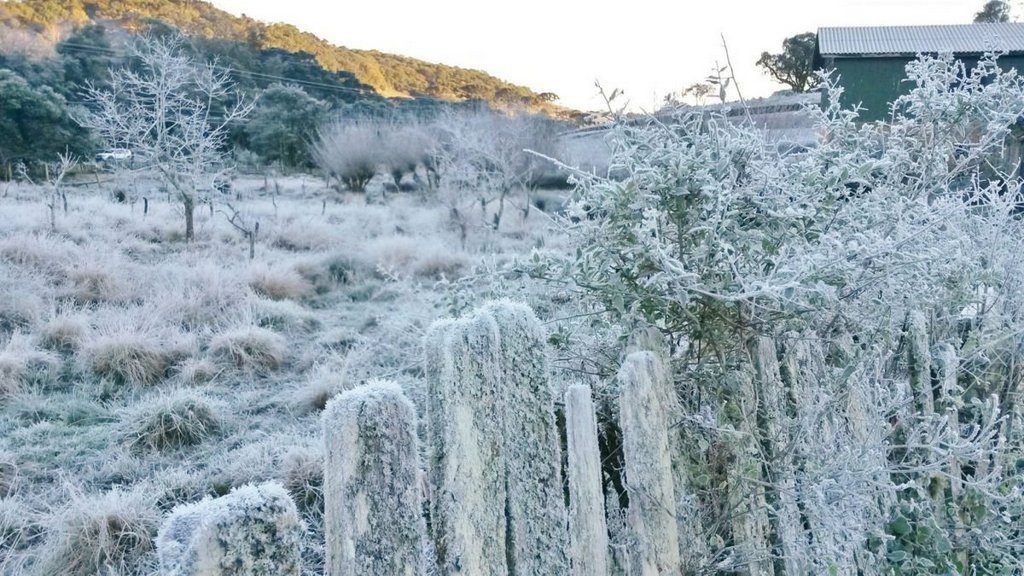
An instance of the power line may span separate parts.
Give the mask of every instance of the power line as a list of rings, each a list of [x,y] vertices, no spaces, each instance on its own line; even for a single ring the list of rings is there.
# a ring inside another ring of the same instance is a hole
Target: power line
[[[280,81],[340,92],[354,93],[362,95],[380,95],[372,89],[345,87],[296,78],[276,75],[233,67],[228,67],[207,63],[210,67],[224,72],[240,74],[267,79]],[[70,47],[74,51],[112,56],[123,58],[122,55],[111,49],[66,42],[62,42],[60,47]]]
[[[436,106],[431,100],[445,102],[437,97],[411,97],[407,100],[383,97],[379,93],[372,89],[344,87],[291,77],[277,75],[208,63],[212,68],[229,73],[248,75],[254,79],[259,78],[282,81],[287,83],[300,85],[343,93],[353,93],[366,96],[380,96],[389,100],[398,100],[404,106],[427,108],[432,108]],[[98,54],[124,59],[124,55],[113,49],[105,48],[65,41],[61,43],[59,47],[71,47],[73,51]]]

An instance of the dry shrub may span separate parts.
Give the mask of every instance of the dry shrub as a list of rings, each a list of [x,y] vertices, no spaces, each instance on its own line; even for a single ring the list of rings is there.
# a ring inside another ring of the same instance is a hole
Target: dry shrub
[[[28,337],[16,332],[11,338],[0,353],[0,396],[12,394],[32,385],[43,385],[53,381],[59,371],[59,360],[54,354],[36,348]]]
[[[172,280],[166,292],[160,295],[160,316],[179,323],[184,329],[193,330],[204,328],[221,328],[230,323],[249,295],[244,280],[239,278],[238,271],[211,261],[204,261],[194,266],[184,267],[167,266],[167,273]]]
[[[151,495],[141,490],[130,491],[116,488],[103,494],[86,496],[76,493],[65,508],[52,516],[47,527],[47,539],[43,547],[42,568],[41,573],[71,576],[93,576],[99,574],[145,573],[147,560],[153,549],[153,540],[159,524],[159,512],[151,501]]]
[[[344,357],[340,355],[331,355],[324,361],[315,365],[311,370],[306,381],[296,392],[294,404],[298,412],[303,413],[321,412],[330,398],[344,390],[341,375],[344,363]]]
[[[175,362],[185,359],[190,353],[189,343],[183,335],[176,333],[160,333],[154,330],[134,327],[122,324],[108,327],[98,331],[80,351],[83,362],[92,372],[119,385],[150,385],[164,378],[167,371]]]
[[[298,506],[304,513],[322,516],[324,505],[324,494],[323,487],[324,483],[323,456],[321,452],[305,447],[294,447],[284,454],[281,461],[281,483],[293,498]]]
[[[286,345],[284,339],[278,334],[270,330],[254,326],[241,326],[222,333],[214,337],[210,343],[210,352],[215,356],[231,363],[238,369],[255,372],[263,372],[278,369],[286,357]]]
[[[250,269],[248,285],[257,293],[275,300],[291,299],[297,300],[313,294],[313,286],[294,269],[281,267],[271,267],[263,265],[257,265]]]
[[[74,352],[80,348],[90,330],[88,319],[84,315],[75,313],[68,310],[61,310],[38,329],[38,336],[40,345],[50,350],[58,352]]]
[[[123,419],[128,448],[138,452],[170,450],[196,445],[219,431],[222,425],[218,414],[219,408],[212,401],[201,395],[189,390],[180,390],[159,396],[131,409]]]

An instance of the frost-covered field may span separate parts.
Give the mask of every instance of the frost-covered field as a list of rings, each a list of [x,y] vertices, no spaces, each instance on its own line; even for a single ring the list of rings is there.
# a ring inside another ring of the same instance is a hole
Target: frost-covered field
[[[551,219],[541,211],[505,218],[498,233],[474,222],[463,246],[445,208],[412,194],[392,195],[386,205],[367,205],[362,195],[344,195],[324,188],[322,180],[294,177],[264,186],[263,178],[236,180],[230,201],[251,222],[260,221],[254,261],[249,261],[247,239],[229,224],[221,203],[196,209],[196,243],[183,242],[180,205],[138,183],[129,203],[116,202],[111,184],[68,187],[68,213],[57,211],[56,230],[51,232],[45,188],[13,184],[0,199],[0,533],[0,573],[93,574],[99,568],[141,574],[155,569],[154,536],[163,516],[176,504],[223,494],[246,483],[278,479],[289,490],[309,528],[304,544],[304,573],[321,573],[323,560],[320,412],[329,396],[380,376],[400,383],[414,400],[420,402],[421,338],[431,321],[462,305],[445,295],[466,292],[447,288],[452,281],[552,243]],[[142,195],[149,198],[148,214],[143,214]]]

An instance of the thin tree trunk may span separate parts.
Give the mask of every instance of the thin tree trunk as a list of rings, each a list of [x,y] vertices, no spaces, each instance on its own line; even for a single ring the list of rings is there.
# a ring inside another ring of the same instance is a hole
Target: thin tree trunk
[[[183,202],[185,213],[185,238],[186,242],[191,243],[194,239],[194,200],[190,197],[186,197]]]

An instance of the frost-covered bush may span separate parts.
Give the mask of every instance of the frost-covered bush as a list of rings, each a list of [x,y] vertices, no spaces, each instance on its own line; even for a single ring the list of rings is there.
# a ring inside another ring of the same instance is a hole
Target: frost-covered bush
[[[397,384],[378,380],[343,393],[329,402],[322,417],[326,455],[324,470],[325,529],[327,544],[327,575],[332,576],[356,576],[364,574],[388,574],[412,576],[422,574],[424,566],[423,554],[426,532],[422,511],[415,408]]]
[[[431,526],[439,563],[445,571],[487,574],[560,574],[568,571],[568,545],[567,520],[562,491],[560,446],[555,425],[553,393],[549,384],[542,326],[528,307],[504,301],[493,302],[460,319],[435,323],[425,338],[430,450]]]
[[[209,499],[175,508],[163,522],[156,540],[161,573],[170,576],[298,576],[300,572],[300,544],[304,529],[298,517],[294,504],[283,487],[275,483],[243,486],[220,498]]]
[[[646,123],[623,123],[612,130],[614,180],[582,175],[564,221],[575,249],[566,260],[538,260],[537,274],[571,284],[587,314],[593,308],[622,333],[651,325],[669,337],[689,477],[695,480],[695,508],[704,524],[705,568],[825,573],[1017,572],[1024,553],[1022,487],[1018,469],[1024,449],[1017,422],[1021,422],[1017,372],[1024,344],[1024,233],[1021,226],[1020,123],[1024,109],[1024,79],[985,57],[973,71],[952,58],[923,58],[906,67],[912,90],[896,101],[886,122],[864,123],[839,105],[840,87],[827,79],[822,107],[807,110],[816,122],[817,145],[806,150],[782,150],[741,117],[698,111]]]

